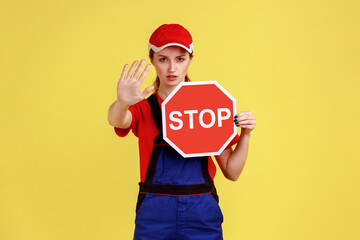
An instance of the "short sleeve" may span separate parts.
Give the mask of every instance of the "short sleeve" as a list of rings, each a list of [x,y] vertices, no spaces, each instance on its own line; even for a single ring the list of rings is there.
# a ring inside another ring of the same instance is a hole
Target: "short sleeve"
[[[125,129],[114,127],[115,132],[119,137],[123,137],[127,136],[128,132],[129,134],[130,128]]]
[[[135,105],[133,105],[129,107],[129,111],[131,112],[132,116],[132,121],[130,127],[126,129],[118,128],[119,127],[114,127],[114,130],[116,134],[120,137],[125,137],[129,133],[130,129],[132,130],[135,136],[139,136],[137,134],[137,126],[138,118],[139,118],[137,113],[138,113],[137,109]]]

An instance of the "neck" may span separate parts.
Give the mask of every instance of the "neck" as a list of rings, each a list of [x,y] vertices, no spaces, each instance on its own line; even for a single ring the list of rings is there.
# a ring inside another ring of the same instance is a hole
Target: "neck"
[[[158,90],[157,93],[160,98],[164,100],[165,100],[176,87],[176,86],[169,88],[164,88],[160,86],[162,85],[160,85]]]

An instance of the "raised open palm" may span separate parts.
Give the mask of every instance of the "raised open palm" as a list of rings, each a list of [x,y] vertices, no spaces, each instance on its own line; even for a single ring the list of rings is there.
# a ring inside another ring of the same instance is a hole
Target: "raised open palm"
[[[141,72],[145,64],[145,60],[141,60],[139,64],[136,69],[138,61],[134,61],[127,73],[128,64],[125,65],[122,71],[122,73],[117,85],[117,100],[120,102],[130,106],[135,104],[139,102],[144,99],[146,95],[152,91],[154,87],[152,86],[147,87],[143,92],[140,92],[140,87],[146,76],[150,68],[150,64],[147,65],[142,73]]]

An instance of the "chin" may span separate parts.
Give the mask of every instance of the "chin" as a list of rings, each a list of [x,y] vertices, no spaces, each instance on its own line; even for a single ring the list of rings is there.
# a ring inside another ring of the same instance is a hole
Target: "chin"
[[[185,80],[185,77],[183,80],[179,81],[180,80],[171,81],[167,80],[160,83],[161,84],[165,85],[163,86],[171,87],[175,87],[182,82],[186,81]]]

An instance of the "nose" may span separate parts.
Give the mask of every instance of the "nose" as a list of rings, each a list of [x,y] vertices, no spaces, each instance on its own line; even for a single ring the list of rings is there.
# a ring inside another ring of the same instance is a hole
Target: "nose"
[[[176,71],[175,66],[175,62],[173,61],[169,61],[169,72],[174,73]]]

